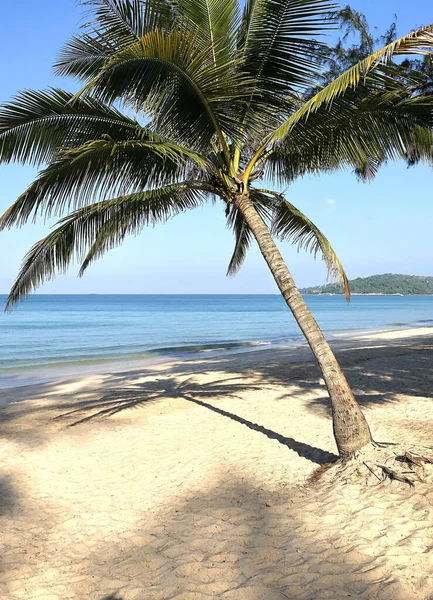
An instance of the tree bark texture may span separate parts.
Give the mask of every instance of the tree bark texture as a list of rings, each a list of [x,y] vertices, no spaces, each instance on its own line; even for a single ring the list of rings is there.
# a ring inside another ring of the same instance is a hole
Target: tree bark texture
[[[256,240],[263,256],[271,271],[279,289],[305,337],[317,361],[322,373],[331,399],[333,422],[333,430],[340,457],[348,457],[372,441],[370,430],[366,420],[338,363],[335,356],[297,287],[266,225],[254,207],[247,194],[234,196],[233,202],[242,213]]]

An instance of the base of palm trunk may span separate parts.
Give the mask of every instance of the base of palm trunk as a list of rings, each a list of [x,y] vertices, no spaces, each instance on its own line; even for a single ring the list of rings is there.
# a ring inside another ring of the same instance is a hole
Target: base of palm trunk
[[[400,482],[406,485],[413,486],[417,483],[424,483],[433,479],[433,447],[418,446],[410,447],[397,444],[372,442],[355,453],[350,457],[341,458],[336,463],[324,465],[317,469],[310,479],[311,483],[319,481],[333,483],[338,479],[339,482],[377,485],[392,481]]]

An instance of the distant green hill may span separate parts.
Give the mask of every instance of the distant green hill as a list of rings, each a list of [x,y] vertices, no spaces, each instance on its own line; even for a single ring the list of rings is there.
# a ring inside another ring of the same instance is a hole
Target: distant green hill
[[[422,276],[395,274],[382,274],[361,278],[357,278],[350,281],[351,292],[355,294],[392,294],[415,295],[428,295],[433,294],[433,276]],[[301,289],[302,294],[343,294],[342,287],[338,284],[327,284],[327,285],[311,287]]]

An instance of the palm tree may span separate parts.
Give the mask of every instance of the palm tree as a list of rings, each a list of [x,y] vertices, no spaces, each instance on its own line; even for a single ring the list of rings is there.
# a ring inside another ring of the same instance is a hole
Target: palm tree
[[[315,225],[277,191],[262,188],[260,179],[285,186],[305,174],[349,168],[365,179],[373,178],[381,165],[391,159],[432,161],[432,97],[423,91],[425,75],[392,62],[392,55],[428,54],[433,47],[433,26],[424,27],[390,43],[344,71],[311,96],[310,92],[321,78],[320,66],[327,46],[318,40],[329,30],[331,5],[325,0],[247,0],[242,11],[237,0],[85,0],[91,14],[90,22],[64,46],[55,66],[56,73],[83,81],[83,87],[76,95],[57,89],[21,92],[0,111],[0,160],[47,164],[35,180],[1,218],[1,229],[24,224],[31,218],[70,213],[61,219],[56,228],[29,251],[8,299],[7,308],[55,274],[66,269],[75,257],[82,262],[80,274],[98,257],[144,227],[196,207],[208,200],[222,202],[236,242],[228,271],[231,275],[240,268],[250,243],[255,240],[287,304],[307,340],[323,374],[332,404],[334,434],[341,458],[348,458],[372,441],[369,427],[327,342],[299,292],[274,240],[289,240],[300,247],[322,255],[332,276],[339,278],[349,294],[347,278],[333,248]]]

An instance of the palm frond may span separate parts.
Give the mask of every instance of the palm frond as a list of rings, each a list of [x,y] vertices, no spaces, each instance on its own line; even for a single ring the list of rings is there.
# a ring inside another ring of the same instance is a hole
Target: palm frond
[[[121,244],[128,233],[137,235],[144,225],[153,225],[163,222],[180,213],[198,207],[205,199],[206,195],[213,192],[213,188],[205,182],[188,181],[167,186],[127,197],[120,200],[110,201],[110,204],[105,206],[108,210],[104,223],[100,226],[92,244],[80,267],[79,275],[82,276],[89,266],[96,260],[101,257],[109,250]]]
[[[81,35],[72,37],[63,47],[59,53],[53,67],[55,75],[60,76],[70,76],[78,79],[83,80],[96,76],[113,54],[119,48],[115,44],[102,38],[100,34],[94,34],[82,33]]]
[[[357,173],[365,179],[374,177],[382,163],[400,158],[413,162],[424,160],[431,163],[432,155],[433,99],[430,95],[411,96],[411,89],[404,85],[396,85],[393,90],[371,91],[367,89],[348,92],[336,99],[330,107],[323,106],[309,117],[307,121],[301,120],[293,128],[290,134],[274,147],[267,157],[267,177],[286,184],[292,182],[295,178],[307,174],[347,167],[355,169]]]
[[[235,137],[239,129],[236,109],[248,94],[248,80],[237,72],[235,61],[215,65],[211,59],[210,49],[202,50],[196,45],[196,35],[176,29],[169,33],[159,30],[150,31],[138,41],[116,53],[98,75],[89,82],[78,95],[90,94],[104,102],[110,103],[119,100],[151,116],[153,126],[162,133],[179,141],[198,144],[202,147],[208,147],[211,137],[216,134],[221,145],[226,146],[223,130],[230,137]]]
[[[52,279],[56,274],[65,272],[74,260],[84,260],[81,270],[81,275],[90,263],[110,249],[121,243],[127,234],[138,234],[144,226],[162,222],[179,213],[199,206],[204,201],[204,193],[197,184],[183,183],[104,201],[80,209],[60,221],[59,226],[46,237],[35,244],[26,256],[19,274],[12,288],[7,301],[6,310],[10,310],[20,299],[35,289],[45,281]]]
[[[235,237],[235,246],[227,270],[227,276],[234,276],[239,271],[245,259],[248,249],[252,243],[253,237],[251,230],[241,212],[235,207],[233,207],[229,214],[228,223],[228,227],[233,230]]]
[[[239,19],[239,5],[237,0],[173,0],[181,19],[180,26],[187,27],[196,33],[197,41],[200,48],[210,53],[214,64],[223,64],[232,59],[235,51],[236,35]]]
[[[349,281],[338,257],[328,240],[315,224],[309,219],[298,209],[290,203],[280,194],[266,190],[257,190],[257,193],[270,196],[273,200],[272,220],[271,227],[271,233],[282,241],[289,241],[297,246],[299,250],[304,250],[312,253],[315,259],[320,252],[328,270],[328,278],[334,280],[338,281],[342,284],[347,300],[350,298],[350,292]]]
[[[136,138],[145,130],[136,121],[122,114],[117,110],[91,98],[81,98],[72,103],[73,94],[59,89],[49,89],[44,91],[23,91],[10,101],[0,107],[0,162],[8,163],[12,161],[27,162],[33,165],[39,165],[50,161],[62,146],[75,147],[97,138],[104,134],[124,139]]]
[[[168,0],[80,0],[80,4],[88,8],[90,21],[82,26],[82,32],[75,36],[64,45],[54,65],[54,70],[57,75],[74,77],[84,80],[95,76],[111,57],[116,52],[123,47],[137,41],[148,31],[157,27],[164,28],[169,30],[175,21],[175,13],[173,4]]]
[[[303,118],[307,118],[311,113],[315,112],[323,105],[330,106],[333,101],[349,89],[355,89],[377,67],[388,64],[395,55],[417,54],[424,55],[433,52],[433,24],[414,31],[398,39],[378,50],[348,69],[318,92],[271,134],[270,140],[276,140],[281,139],[289,133],[297,122]]]
[[[227,227],[233,230],[235,237],[235,246],[227,271],[227,276],[234,276],[240,269],[246,257],[247,252],[253,240],[253,235],[251,230],[242,213],[237,207],[232,205],[228,213],[227,223]],[[272,221],[272,212],[275,204],[274,197],[260,192],[254,188],[250,188],[250,199],[261,218],[269,225]]]
[[[113,195],[123,195],[136,191],[141,191],[150,186],[158,186],[173,183],[181,177],[185,177],[194,165],[199,172],[205,172],[208,167],[207,160],[184,147],[148,136],[149,139],[118,141],[109,138],[93,141],[83,146],[65,150],[50,164],[6,212],[0,219],[0,230],[16,225],[20,226],[39,212],[47,218],[55,214],[60,214],[65,210],[82,206],[101,198]]]
[[[254,15],[256,8],[260,5],[260,0],[246,0],[244,5],[240,22],[238,29],[237,36],[237,47],[238,51],[243,52],[247,38],[248,39],[250,28],[254,20]]]
[[[84,7],[87,7],[90,19],[91,26],[96,30],[103,32],[106,38],[116,40],[118,45],[128,44],[140,38],[144,33],[146,28],[145,17],[145,3],[141,0],[79,0],[79,4]]]
[[[240,34],[243,62],[243,69],[254,82],[254,92],[249,102],[246,117],[248,122],[265,114],[269,111],[274,120],[276,108],[282,111],[286,108],[285,99],[310,87],[317,75],[317,59],[323,48],[317,38],[325,34],[330,24],[328,15],[334,4],[321,0],[257,0],[246,5]],[[280,117],[280,121],[288,114],[283,112]],[[260,100],[260,105],[255,104]]]

